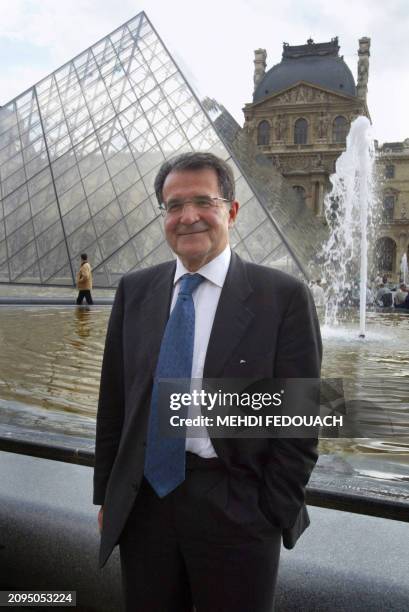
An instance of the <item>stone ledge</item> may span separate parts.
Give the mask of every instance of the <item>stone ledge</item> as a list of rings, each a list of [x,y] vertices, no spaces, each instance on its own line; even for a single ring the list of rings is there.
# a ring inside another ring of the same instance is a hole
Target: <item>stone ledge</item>
[[[377,480],[361,474],[368,470],[368,463],[372,470],[381,468],[385,471],[387,462],[382,465],[369,459],[364,460],[357,455],[355,459],[338,455],[321,455],[307,487],[306,499],[308,504],[318,507],[406,522],[409,522],[409,489],[407,485],[409,478],[409,466],[406,470],[401,466],[401,480],[397,482],[396,477],[390,470],[390,479],[387,478],[387,470],[385,478]],[[24,430],[16,427],[0,425],[0,451],[4,451],[29,456],[85,466],[94,466],[94,439],[84,438],[31,430]]]

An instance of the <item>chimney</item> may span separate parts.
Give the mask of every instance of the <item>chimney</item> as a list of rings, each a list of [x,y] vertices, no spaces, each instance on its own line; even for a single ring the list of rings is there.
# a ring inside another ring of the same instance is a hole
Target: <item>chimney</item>
[[[258,84],[264,76],[266,67],[266,62],[267,54],[265,49],[259,49],[254,51],[254,57],[255,55],[254,63],[255,67],[254,72],[254,91]]]
[[[369,62],[370,50],[370,45],[371,39],[367,37],[364,37],[360,39],[359,38],[358,61],[357,93],[358,97],[366,102],[368,87]]]

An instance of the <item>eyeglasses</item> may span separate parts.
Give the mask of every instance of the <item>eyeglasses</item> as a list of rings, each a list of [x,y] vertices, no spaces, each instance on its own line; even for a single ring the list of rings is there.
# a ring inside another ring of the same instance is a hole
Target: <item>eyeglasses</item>
[[[195,197],[178,200],[179,199],[171,200],[167,203],[162,203],[158,206],[163,216],[168,215],[174,216],[181,215],[186,205],[191,205],[198,211],[204,211],[219,207],[220,206],[219,202],[229,203],[231,201],[224,198],[216,196],[193,196]]]

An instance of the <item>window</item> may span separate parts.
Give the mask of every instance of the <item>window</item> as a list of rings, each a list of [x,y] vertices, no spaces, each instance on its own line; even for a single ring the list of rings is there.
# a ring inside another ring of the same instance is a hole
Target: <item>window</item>
[[[395,176],[395,166],[391,164],[389,164],[385,166],[385,178],[394,178]]]
[[[297,185],[296,185],[292,187],[297,197],[298,202],[300,203],[304,203],[305,201],[306,194],[305,189],[304,187]]]
[[[294,144],[307,144],[308,136],[308,124],[306,120],[302,118],[296,120],[294,127]]]
[[[334,143],[345,144],[348,131],[348,123],[344,116],[339,116],[334,119],[333,125],[333,130],[332,139]]]
[[[394,240],[388,237],[383,237],[378,240],[376,244],[376,264],[378,272],[395,272],[396,250],[396,244]]]
[[[385,222],[390,222],[393,220],[394,216],[395,196],[393,195],[385,195],[383,201],[382,220]]]
[[[269,145],[270,141],[270,127],[269,123],[265,120],[262,120],[258,126],[257,139],[257,144],[262,145]]]

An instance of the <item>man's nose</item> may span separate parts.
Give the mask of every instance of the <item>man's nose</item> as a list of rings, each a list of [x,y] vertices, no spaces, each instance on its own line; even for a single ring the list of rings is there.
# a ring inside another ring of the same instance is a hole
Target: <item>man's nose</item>
[[[180,217],[179,222],[183,224],[191,224],[197,221],[200,217],[199,212],[195,204],[190,202],[186,202],[183,206],[182,212]]]

